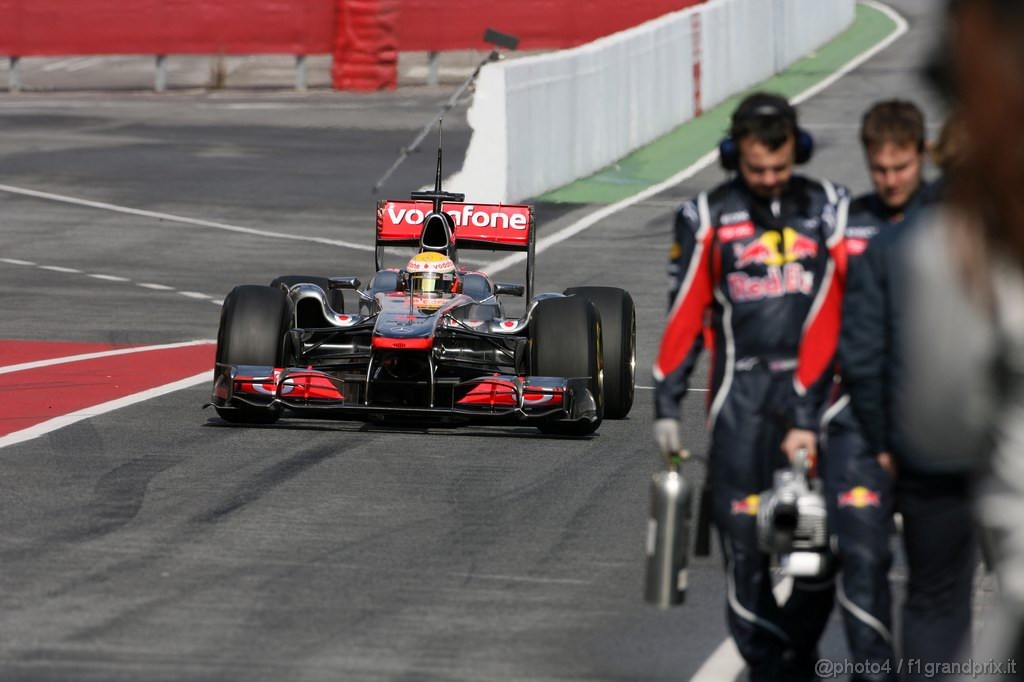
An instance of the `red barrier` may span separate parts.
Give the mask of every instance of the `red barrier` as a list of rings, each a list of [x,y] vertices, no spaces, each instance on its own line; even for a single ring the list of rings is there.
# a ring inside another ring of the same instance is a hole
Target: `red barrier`
[[[398,28],[398,43],[401,51],[439,51],[488,48],[481,40],[486,27],[519,36],[521,49],[565,48],[575,46],[690,6],[701,4],[706,0],[590,0],[586,2],[558,0],[522,0],[481,2],[477,0],[401,0]]]
[[[398,48],[396,37],[396,24],[398,20],[400,0],[338,0],[338,28],[332,68],[332,81],[335,88],[341,90],[370,91],[395,88],[397,84],[397,70]]]
[[[481,38],[487,26],[519,37],[523,49],[572,47],[705,0],[590,0],[586,3],[557,0],[517,0],[513,2],[469,0],[0,0],[0,56],[51,56],[105,54],[334,54],[333,80],[338,89],[372,90],[396,87],[398,51],[487,49]]]
[[[49,56],[95,54],[325,54],[333,51],[335,31],[335,0],[0,0],[0,55]]]

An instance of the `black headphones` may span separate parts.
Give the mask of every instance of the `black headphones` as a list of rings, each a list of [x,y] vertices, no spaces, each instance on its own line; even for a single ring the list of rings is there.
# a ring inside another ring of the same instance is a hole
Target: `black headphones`
[[[781,97],[776,100],[772,97],[758,103],[756,106],[746,108],[742,106],[732,115],[732,129],[736,128],[739,123],[756,118],[783,118],[791,123],[796,132],[795,160],[797,164],[803,164],[809,161],[813,154],[814,148],[814,140],[810,133],[797,125],[797,117],[795,109]],[[722,167],[728,171],[737,171],[739,167],[739,147],[731,135],[724,138],[719,145],[720,162]]]

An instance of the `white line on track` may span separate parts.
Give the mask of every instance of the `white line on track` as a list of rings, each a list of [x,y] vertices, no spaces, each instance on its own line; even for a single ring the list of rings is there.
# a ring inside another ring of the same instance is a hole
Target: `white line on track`
[[[97,279],[114,282],[129,282],[131,279],[119,276],[103,274],[94,273],[87,276]]]
[[[372,253],[375,247],[370,245],[312,236],[283,233],[246,227],[224,223],[128,207],[13,186],[0,184],[0,191],[25,196],[120,213],[156,219],[176,223],[283,240],[308,242],[345,248]]]
[[[0,437],[0,448],[28,441],[80,421],[139,403],[147,400],[210,381],[211,371],[205,371],[200,374],[111,401],[58,417],[25,429]]]
[[[608,217],[658,194],[689,179],[712,164],[718,157],[718,149],[707,153],[691,165],[671,177],[632,196],[601,208],[559,231],[537,241],[535,251],[536,255],[588,229]],[[908,31],[908,25],[903,17],[890,8],[873,0],[859,0],[864,4],[884,13],[897,25],[896,30],[885,39],[845,64],[837,71],[827,78],[792,98],[791,102],[796,105],[814,96],[833,84],[892,43]],[[524,262],[527,256],[523,253],[516,253],[495,261],[481,270],[492,275]]]
[[[744,664],[740,653],[731,637],[724,640],[691,678],[689,682],[719,682],[723,680],[735,680],[742,671]],[[782,604],[787,600],[792,590],[792,578],[785,578],[772,589],[778,604]]]
[[[143,352],[163,350],[216,343],[215,339],[203,339],[185,342],[115,349],[35,361],[0,367],[0,374],[6,374],[14,372],[95,359],[132,354]]]
[[[15,259],[0,258],[0,262],[18,265],[29,266],[44,270],[68,274],[83,274],[89,277],[105,281],[123,283],[132,283],[131,279],[124,277],[99,273],[85,273],[81,270],[62,266],[46,265],[40,265],[32,262]],[[154,291],[175,292],[186,297],[197,300],[208,300],[217,305],[223,305],[220,297],[193,291],[179,291],[174,287],[157,283],[134,283],[140,287]]]
[[[44,265],[40,265],[39,268],[42,269],[61,273],[76,274],[80,274],[83,272],[77,269],[61,266]]]

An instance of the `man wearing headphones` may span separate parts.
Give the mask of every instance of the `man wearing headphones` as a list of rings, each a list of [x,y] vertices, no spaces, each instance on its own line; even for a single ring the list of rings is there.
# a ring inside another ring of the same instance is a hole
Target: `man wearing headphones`
[[[675,216],[674,241],[670,255],[670,312],[655,365],[655,437],[663,453],[678,452],[680,404],[699,353],[705,344],[711,349],[711,378],[709,479],[713,520],[721,535],[727,577],[729,629],[755,681],[815,680],[816,645],[832,607],[833,591],[829,577],[795,579],[789,600],[779,607],[773,593],[768,556],[759,551],[755,530],[759,493],[771,487],[773,471],[787,465],[787,457],[802,447],[815,456],[820,413],[829,385],[837,340],[845,262],[842,239],[848,204],[847,192],[826,181],[795,175],[794,166],[810,159],[813,143],[810,135],[798,127],[796,112],[783,97],[757,92],[744,99],[732,116],[730,135],[720,147],[722,165],[736,177],[680,206]]]

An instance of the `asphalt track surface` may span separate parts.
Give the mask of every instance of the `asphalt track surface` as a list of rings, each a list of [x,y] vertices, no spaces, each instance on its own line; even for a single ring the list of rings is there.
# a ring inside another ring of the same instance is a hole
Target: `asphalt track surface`
[[[693,562],[687,605],[664,614],[650,609],[640,600],[648,479],[659,466],[651,441],[651,391],[640,389],[630,419],[605,423],[591,439],[553,439],[526,428],[418,429],[293,420],[270,428],[233,428],[200,408],[210,394],[206,382],[102,414],[0,450],[0,680],[684,680],[695,674],[726,637],[723,580],[719,556]],[[377,95],[244,93],[151,95],[54,94],[0,97],[0,184],[303,238],[293,240],[0,192],[0,315],[3,339],[91,344],[81,349],[177,343],[216,337],[220,299],[237,283],[266,283],[280,273],[370,276],[373,258],[366,250],[311,241],[320,238],[366,246],[372,243],[375,180],[448,96],[444,91],[411,88]],[[551,248],[538,258],[538,291],[558,291],[572,285],[611,284],[630,288],[638,310],[638,385],[647,386],[666,305],[664,268],[673,205],[722,179],[721,170],[710,169]],[[819,152],[808,170],[863,191],[868,185],[855,136],[865,104],[889,96],[913,97],[938,121],[941,111],[919,82],[916,71],[937,32],[939,5],[931,0],[893,0],[912,28],[899,42],[800,107],[803,121],[817,136]],[[433,153],[413,155],[385,192],[399,198],[433,179]],[[540,237],[572,224],[595,207],[540,205]],[[446,154],[456,169],[469,140],[463,108],[445,120]],[[685,441],[697,454],[706,451],[701,395],[693,395],[685,409]],[[1,347],[4,366],[55,355],[28,344]],[[840,628],[834,622],[821,653],[837,660],[846,655]],[[27,382],[5,386],[7,410],[34,388]],[[60,391],[89,391],[88,379],[68,376]]]

